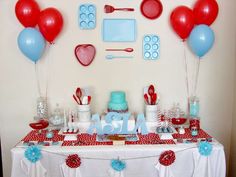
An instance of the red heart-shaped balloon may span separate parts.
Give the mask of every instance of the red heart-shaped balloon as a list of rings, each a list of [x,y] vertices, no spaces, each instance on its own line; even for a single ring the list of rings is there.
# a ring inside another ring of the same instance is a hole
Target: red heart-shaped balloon
[[[96,51],[95,47],[91,44],[81,44],[76,46],[74,52],[77,59],[79,61],[81,65],[86,66],[90,65],[92,62],[95,56],[96,52]]]

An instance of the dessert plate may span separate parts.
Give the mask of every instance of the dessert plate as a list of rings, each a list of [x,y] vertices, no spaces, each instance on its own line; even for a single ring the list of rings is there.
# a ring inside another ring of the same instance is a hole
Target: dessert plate
[[[136,20],[134,19],[104,19],[103,22],[103,26],[102,30],[103,40],[105,42],[134,42],[136,39]]]
[[[149,19],[153,20],[157,18],[162,14],[163,8],[161,1],[157,0],[143,0],[141,4],[140,8],[142,15]]]

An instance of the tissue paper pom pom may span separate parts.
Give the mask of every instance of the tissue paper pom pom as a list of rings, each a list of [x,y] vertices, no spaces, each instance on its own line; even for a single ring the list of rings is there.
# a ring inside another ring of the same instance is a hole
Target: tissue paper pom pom
[[[212,144],[208,143],[210,142],[205,141],[201,141],[198,145],[198,149],[200,154],[204,156],[209,156],[211,154],[212,150]]]
[[[68,167],[73,168],[77,168],[81,165],[81,161],[80,157],[76,154],[72,154],[74,155],[69,155],[66,160],[66,163]]]
[[[111,166],[115,171],[119,171],[119,172],[125,169],[126,167],[126,166],[125,162],[124,162],[120,160],[114,160],[114,158],[111,162]]]
[[[165,166],[168,166],[172,164],[173,162],[174,164],[175,158],[175,153],[171,150],[167,151],[166,151],[161,154],[159,158],[160,165],[161,164]]]
[[[35,163],[39,160],[40,160],[42,156],[41,151],[41,149],[37,146],[29,146],[26,150],[24,154],[25,156],[30,162]]]

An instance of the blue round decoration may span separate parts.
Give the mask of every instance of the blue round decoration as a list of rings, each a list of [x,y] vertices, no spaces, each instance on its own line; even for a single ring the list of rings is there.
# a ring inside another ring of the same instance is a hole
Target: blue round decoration
[[[49,131],[48,133],[47,131],[46,137],[50,139],[54,137],[54,136],[53,132]]]
[[[126,163],[124,161],[118,160],[113,160],[115,159],[111,160],[111,166],[115,171],[119,171],[119,172],[125,169],[126,167]]]
[[[25,158],[27,158],[30,162],[35,163],[42,158],[41,149],[37,146],[29,146],[26,150],[24,154]]]
[[[205,141],[201,141],[198,145],[198,149],[200,154],[204,156],[209,156],[211,154],[212,150],[213,146],[212,148],[212,144],[208,143],[210,142]]]

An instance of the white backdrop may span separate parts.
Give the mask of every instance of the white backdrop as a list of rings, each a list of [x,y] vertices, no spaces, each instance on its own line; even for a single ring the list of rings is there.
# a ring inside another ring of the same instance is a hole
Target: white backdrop
[[[169,15],[174,7],[185,4],[191,7],[196,0],[184,1],[163,0],[163,15],[157,20],[153,21],[147,20],[140,14],[139,7],[141,0],[131,1],[125,0],[121,1],[111,0],[104,1],[80,0],[67,1],[61,0],[38,0],[41,9],[51,6],[58,8],[64,16],[64,27],[62,32],[56,40],[56,44],[46,51],[44,56],[38,63],[41,70],[40,78],[43,91],[45,92],[46,78],[50,75],[48,93],[50,106],[54,108],[57,102],[63,107],[72,108],[76,106],[72,98],[72,94],[77,86],[91,86],[93,95],[92,106],[94,112],[100,113],[106,108],[110,91],[115,90],[126,90],[130,111],[143,112],[142,87],[153,82],[157,87],[161,97],[161,105],[163,109],[168,109],[175,102],[180,102],[183,109],[186,109],[186,91],[183,58],[183,49],[180,40],[172,30],[169,24]],[[33,64],[20,52],[17,46],[17,36],[23,28],[16,18],[14,11],[16,0],[0,0],[0,84],[0,112],[1,126],[0,130],[3,149],[4,176],[10,176],[11,163],[10,150],[30,129],[28,124],[36,113],[36,100],[38,96]],[[201,126],[224,145],[229,158],[231,128],[233,112],[235,70],[235,11],[236,2],[232,0],[224,1],[218,1],[220,9],[219,15],[212,27],[215,33],[216,39],[213,49],[205,56],[201,63],[198,88],[197,92],[201,102]],[[101,23],[103,18],[136,18],[138,25],[138,36],[135,43],[123,43],[115,44],[102,42],[101,33]],[[80,30],[78,26],[77,12],[79,4],[85,2],[95,3],[97,7],[97,29],[90,31]],[[143,61],[142,56],[142,38],[144,34],[154,34],[160,35],[161,45],[161,55],[159,61]],[[93,43],[97,49],[97,55],[90,67],[83,67],[77,62],[73,51],[76,45],[83,43]],[[124,60],[108,61],[104,57],[107,53],[103,50],[108,47],[131,47],[135,48],[134,59],[128,61]],[[105,3],[119,6],[136,7],[135,13],[115,13],[107,15],[103,13],[103,7]],[[186,56],[193,61],[194,57],[188,48]],[[48,65],[50,65],[50,72],[48,72]]]

